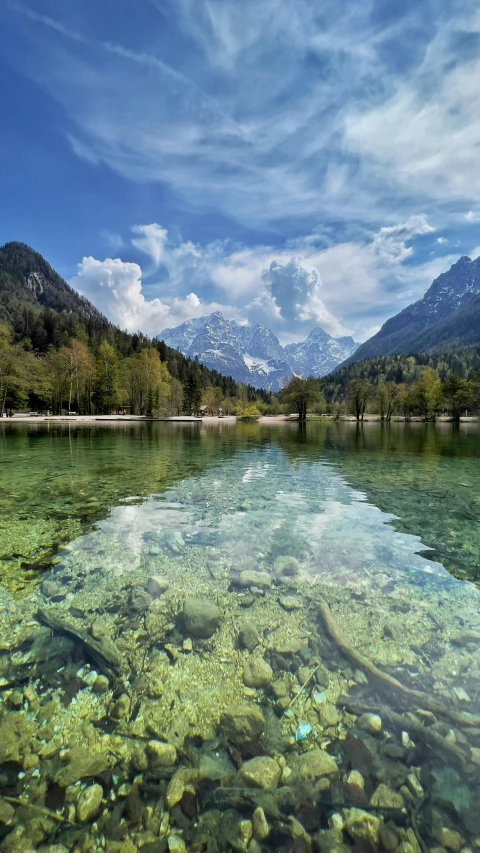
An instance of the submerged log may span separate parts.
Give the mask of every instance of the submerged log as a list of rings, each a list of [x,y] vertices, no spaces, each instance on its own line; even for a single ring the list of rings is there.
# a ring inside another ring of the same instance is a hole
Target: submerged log
[[[53,608],[39,608],[36,618],[53,630],[67,635],[84,644],[89,656],[100,670],[110,677],[117,677],[123,669],[123,658],[112,640],[95,640],[88,632],[78,628],[58,615]]]
[[[352,646],[344,637],[338,628],[333,617],[327,602],[323,598],[319,604],[318,609],[324,625],[327,632],[345,656],[351,660],[360,668],[378,682],[383,687],[396,692],[415,703],[418,707],[426,709],[437,715],[449,720],[459,726],[470,726],[476,728],[480,727],[480,715],[458,711],[450,707],[440,700],[421,691],[410,688],[404,685],[395,678],[379,668],[368,658]]]

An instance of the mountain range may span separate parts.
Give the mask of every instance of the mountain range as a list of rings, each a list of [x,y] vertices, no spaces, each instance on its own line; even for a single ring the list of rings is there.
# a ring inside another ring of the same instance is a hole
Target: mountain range
[[[358,346],[351,337],[333,338],[320,327],[313,328],[306,340],[282,347],[277,338],[269,329],[262,325],[246,326],[224,318],[219,311],[208,316],[186,321],[178,327],[163,330],[157,337],[169,346],[179,350],[186,356],[195,357],[207,367],[232,376],[236,381],[250,384],[265,390],[278,391],[284,382],[293,375],[322,377],[326,375],[355,351]]]
[[[410,354],[442,349],[454,345],[464,345],[480,343],[480,257],[475,260],[462,256],[451,268],[435,279],[423,298],[405,308],[397,315],[389,319],[375,335],[365,342],[346,360],[347,364],[378,356],[398,354]]]

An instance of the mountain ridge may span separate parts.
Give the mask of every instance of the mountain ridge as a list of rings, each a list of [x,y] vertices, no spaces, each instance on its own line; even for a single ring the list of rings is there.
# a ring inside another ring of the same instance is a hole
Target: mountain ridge
[[[283,347],[270,329],[259,324],[253,326],[241,325],[233,320],[226,320],[220,312],[192,320],[188,320],[176,327],[164,329],[156,338],[180,350],[186,357],[197,358],[202,363],[221,372],[227,370],[237,381],[249,383],[265,390],[279,391],[285,380],[295,374],[304,376],[313,375],[320,377],[326,375],[355,350],[358,345],[349,337],[335,339],[318,326],[312,330],[306,340]]]
[[[419,353],[455,343],[467,344],[480,342],[480,257],[472,261],[468,256],[462,256],[448,270],[440,274],[432,283],[422,298],[411,304],[396,315],[385,322],[379,332],[363,343],[343,364],[349,364],[362,360],[386,355]]]

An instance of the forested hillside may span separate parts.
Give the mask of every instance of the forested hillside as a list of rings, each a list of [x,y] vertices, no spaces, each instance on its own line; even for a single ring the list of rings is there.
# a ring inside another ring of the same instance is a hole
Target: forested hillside
[[[247,386],[241,386],[231,378],[206,368],[159,341],[149,339],[141,333],[130,334],[117,328],[90,303],[71,288],[40,255],[23,243],[8,243],[0,249],[0,411],[24,407],[55,412],[68,409],[84,413],[108,412],[120,406],[128,406],[134,414],[163,414],[197,410],[204,394],[210,390],[207,398],[225,402],[225,408],[258,400],[268,401],[269,395]]]
[[[456,420],[467,411],[471,412],[478,411],[480,404],[480,346],[452,347],[441,353],[437,352],[422,353],[414,355],[394,355],[372,358],[345,366],[319,381],[329,412],[351,413],[360,418],[366,412],[374,412],[389,420],[395,414],[401,414],[406,417],[417,414],[429,420],[441,412],[448,413]]]

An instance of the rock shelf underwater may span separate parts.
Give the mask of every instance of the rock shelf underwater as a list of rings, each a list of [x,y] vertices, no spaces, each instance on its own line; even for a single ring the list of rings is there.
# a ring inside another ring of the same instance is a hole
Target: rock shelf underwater
[[[423,541],[392,526],[393,518],[365,500],[327,460],[280,443],[251,440],[237,452],[211,456],[212,465],[145,499],[121,495],[106,517],[66,544],[40,585],[22,598],[0,589],[0,850],[15,853],[107,850],[120,853],[168,851],[338,853],[376,850],[403,853],[459,853],[480,848],[480,816],[476,807],[480,791],[480,595],[474,585],[451,578],[441,564],[425,558]]]

